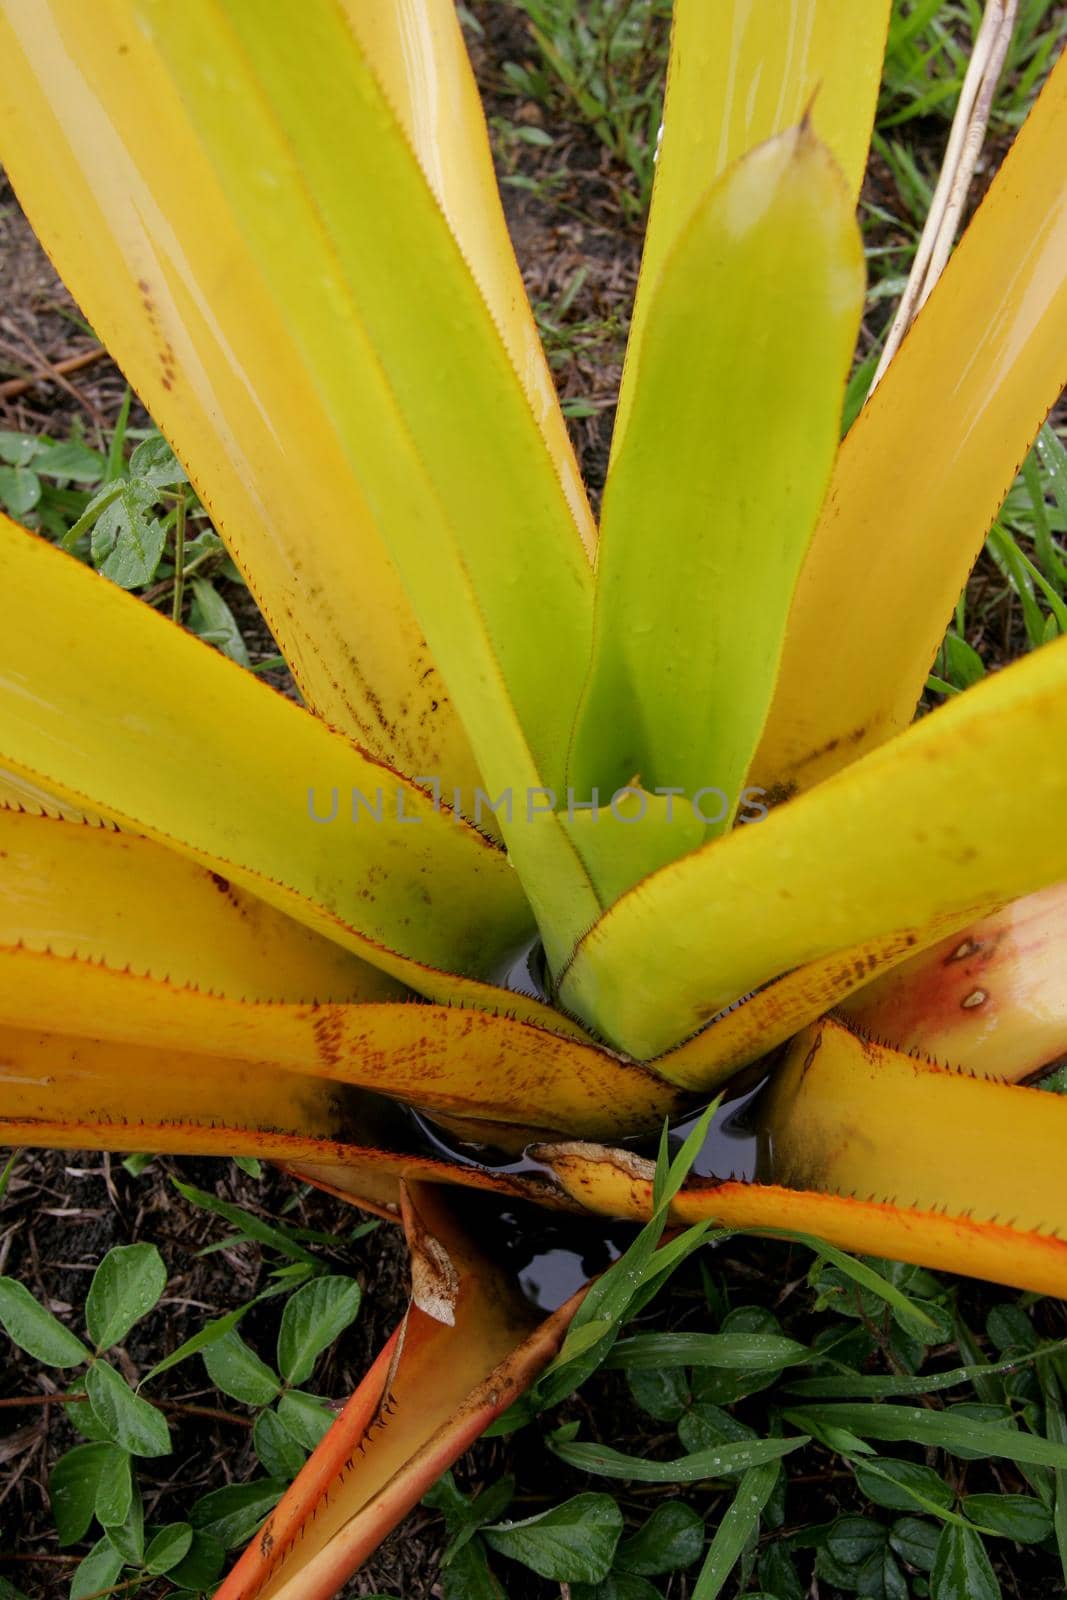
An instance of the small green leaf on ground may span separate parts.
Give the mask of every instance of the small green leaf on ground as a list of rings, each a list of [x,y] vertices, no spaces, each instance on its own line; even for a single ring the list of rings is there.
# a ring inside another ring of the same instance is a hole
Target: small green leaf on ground
[[[211,1380],[223,1393],[246,1404],[258,1407],[267,1406],[278,1395],[281,1385],[277,1376],[247,1344],[235,1329],[231,1329],[209,1344],[201,1352],[204,1365]]]
[[[90,1360],[90,1353],[76,1336],[38,1302],[22,1284],[10,1277],[0,1277],[0,1322],[17,1346],[45,1365],[52,1367],[71,1367]]]
[[[276,1411],[265,1408],[257,1418],[253,1432],[253,1444],[257,1455],[266,1472],[272,1476],[291,1479],[301,1470],[306,1458],[306,1452],[288,1430]]]
[[[984,1529],[1023,1544],[1038,1543],[1047,1537],[1052,1530],[1052,1516],[1039,1500],[1030,1496],[1011,1494],[976,1494],[965,1497],[960,1508],[967,1518]]]
[[[121,587],[131,589],[150,583],[159,565],[166,539],[164,522],[150,515],[157,498],[156,488],[139,480],[129,480],[122,483],[117,494],[110,498],[93,526],[91,548],[93,563],[103,574]]]
[[[166,1286],[166,1270],[158,1249],[148,1242],[109,1249],[94,1272],[87,1296],[85,1310],[87,1328],[97,1350],[103,1351],[120,1342],[134,1325],[156,1306]]]
[[[98,1473],[95,1503],[96,1517],[104,1527],[120,1526],[128,1516],[133,1497],[133,1482],[131,1468],[131,1458],[128,1452],[116,1446],[103,1446],[109,1452],[102,1462]]]
[[[190,1524],[185,1522],[176,1522],[159,1529],[150,1540],[144,1554],[144,1566],[151,1575],[161,1575],[167,1573],[184,1559],[190,1550],[193,1538],[193,1530]]]
[[[604,1494],[587,1493],[576,1496],[561,1505],[522,1521],[483,1528],[483,1537],[494,1550],[524,1564],[544,1578],[558,1582],[599,1582],[610,1570],[623,1525],[622,1512],[613,1498]]]
[[[657,1507],[637,1532],[620,1543],[616,1556],[616,1565],[624,1571],[643,1577],[657,1576],[690,1566],[699,1558],[704,1546],[704,1521],[695,1510],[681,1501],[671,1500]]]
[[[72,1577],[70,1589],[70,1600],[83,1600],[109,1590],[115,1585],[125,1564],[123,1557],[106,1536],[98,1541],[76,1569]]]
[[[213,1534],[194,1528],[192,1538],[188,1552],[173,1569],[169,1569],[167,1575],[172,1582],[197,1591],[208,1588],[218,1577],[225,1563],[226,1549],[222,1542]]]
[[[106,1362],[96,1361],[86,1374],[86,1389],[94,1415],[114,1443],[136,1455],[151,1457],[170,1454],[171,1444],[168,1426],[161,1412],[148,1402],[135,1395],[123,1378]]]
[[[291,1390],[282,1395],[277,1407],[278,1415],[291,1435],[309,1451],[317,1447],[337,1416],[321,1398],[298,1390]]]
[[[194,1529],[212,1536],[228,1549],[247,1541],[273,1508],[288,1485],[285,1479],[271,1477],[256,1479],[246,1483],[229,1485],[205,1495],[193,1505],[188,1517]]]
[[[73,1447],[58,1458],[49,1475],[49,1497],[61,1548],[76,1543],[85,1536],[94,1517],[98,1482],[109,1466],[112,1454],[121,1454],[116,1446],[103,1442],[93,1442]]]
[[[1000,1600],[1001,1589],[980,1536],[975,1530],[957,1523],[944,1525],[939,1539],[930,1579],[931,1600]]]
[[[296,1292],[286,1304],[279,1333],[277,1358],[280,1371],[289,1383],[299,1385],[310,1376],[317,1358],[357,1316],[361,1300],[361,1288],[354,1279],[338,1276],[324,1276],[314,1280]]]

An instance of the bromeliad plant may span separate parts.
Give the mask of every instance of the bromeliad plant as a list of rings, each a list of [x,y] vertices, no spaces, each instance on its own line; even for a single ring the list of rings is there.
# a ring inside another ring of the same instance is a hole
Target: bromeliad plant
[[[450,0],[308,0],[298,18],[277,0],[3,0],[0,25],[2,152],[26,210],[84,308],[169,438],[277,637],[307,706],[299,708],[46,541],[4,521],[0,761],[4,765],[0,1132],[11,1142],[267,1156],[408,1229],[415,1299],[407,1320],[220,1593],[325,1596],[560,1346],[574,1303],[539,1325],[449,1213],[449,1185],[640,1220],[655,1208],[652,1167],[620,1143],[707,1099],[737,1071],[784,1047],[765,1105],[759,1183],[689,1179],[670,1200],[669,1220],[804,1230],[845,1246],[1060,1294],[1067,1283],[1062,1156],[1067,1103],[1026,1084],[1063,1054],[1067,763],[1067,642],[1053,643],[909,727],[947,619],[1005,490],[1059,389],[1067,324],[1067,65],[1058,65],[943,277],[845,442],[837,434],[864,286],[854,211],[878,84],[888,0],[676,1],[663,140],[598,537],[507,238],[478,100]],[[462,1138],[536,1155],[529,1173],[431,1157],[396,1104],[418,1108]],[[544,993],[505,981],[537,941]]]

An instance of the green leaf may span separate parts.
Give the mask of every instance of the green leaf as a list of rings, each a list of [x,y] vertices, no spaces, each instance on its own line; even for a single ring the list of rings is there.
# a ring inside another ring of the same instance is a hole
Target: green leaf
[[[712,1449],[720,1444],[737,1443],[757,1438],[756,1431],[718,1406],[699,1402],[680,1421],[678,1427],[679,1440],[689,1453]]]
[[[908,1585],[893,1554],[887,1544],[881,1549],[872,1553],[857,1571],[857,1584],[859,1594],[869,1600],[908,1600],[909,1592]]]
[[[804,1244],[821,1259],[829,1262],[860,1287],[888,1305],[903,1324],[922,1334],[936,1333],[938,1329],[930,1308],[919,1305],[873,1266],[856,1258],[828,1243],[799,1232],[774,1230],[774,1236]]]
[[[159,433],[154,433],[139,443],[132,452],[129,463],[130,478],[140,479],[156,488],[166,488],[187,482],[187,475],[165,439]]]
[[[134,1481],[132,1487],[132,1493],[127,1513],[122,1520],[113,1524],[104,1524],[108,1538],[126,1561],[134,1565],[140,1565],[144,1552],[144,1529],[143,1502],[138,1484]]]
[[[645,1577],[667,1573],[690,1566],[699,1558],[704,1546],[704,1521],[695,1510],[681,1501],[670,1500],[657,1507],[637,1532],[620,1543],[615,1558],[615,1565],[625,1572]]]
[[[106,1350],[123,1339],[132,1326],[155,1307],[166,1286],[166,1270],[158,1249],[150,1243],[117,1246],[108,1251],[94,1272],[87,1296],[85,1310],[88,1331],[98,1351]]]
[[[226,1550],[221,1540],[213,1534],[194,1528],[189,1550],[176,1567],[167,1572],[170,1581],[196,1591],[206,1589],[217,1579],[225,1562]]]
[[[578,1495],[558,1506],[522,1521],[482,1528],[482,1536],[494,1550],[524,1564],[543,1577],[558,1582],[597,1582],[607,1575],[622,1531],[623,1521],[622,1512],[612,1497],[605,1494],[588,1493]]]
[[[931,1600],[1000,1600],[1001,1590],[979,1533],[965,1525],[950,1522],[943,1527],[939,1538],[930,1580]]]
[[[90,1354],[81,1341],[40,1304],[21,1283],[11,1277],[0,1277],[0,1322],[17,1346],[48,1367],[70,1367],[89,1361]]]
[[[288,1485],[283,1478],[260,1478],[247,1483],[229,1485],[205,1495],[194,1504],[188,1517],[194,1529],[212,1536],[229,1549],[249,1539],[276,1504]]]
[[[890,1509],[913,1512],[918,1504],[950,1509],[954,1498],[952,1490],[937,1473],[925,1465],[888,1458],[862,1458],[851,1461],[858,1486],[871,1502]]]
[[[1051,1514],[1039,1500],[1030,1496],[1010,1494],[976,1494],[964,1497],[960,1508],[964,1515],[987,1533],[992,1532],[1022,1544],[1039,1543],[1052,1532],[1053,1522]]]
[[[1048,1436],[1056,1442],[1067,1443],[1067,1418],[1061,1386],[1057,1376],[1056,1364],[1051,1361],[1042,1361],[1038,1373],[1045,1405],[1045,1424]],[[1067,1586],[1067,1469],[1056,1470],[1053,1478],[1054,1528],[1064,1582]]]
[[[938,1446],[952,1451],[962,1448],[1028,1465],[1067,1467],[1067,1446],[1053,1443],[1005,1425],[977,1422],[951,1413],[897,1405],[841,1404],[817,1408],[791,1410],[784,1415],[801,1427],[820,1422],[850,1430],[864,1438]]]
[[[806,1600],[807,1588],[799,1579],[791,1554],[784,1543],[767,1544],[760,1553],[758,1563],[759,1582],[767,1595],[775,1600]]]
[[[659,1370],[667,1365],[721,1368],[736,1372],[776,1372],[789,1365],[811,1361],[811,1353],[804,1345],[778,1334],[738,1333],[690,1334],[650,1333],[619,1340],[605,1362],[606,1368],[623,1368],[629,1371],[646,1369]]]
[[[489,1568],[484,1547],[480,1540],[474,1539],[459,1550],[454,1561],[442,1571],[442,1588],[443,1600],[507,1600],[504,1591]]]
[[[605,494],[598,554],[593,658],[575,726],[567,782],[583,802],[596,787],[604,799],[639,777],[643,790],[681,789],[676,808],[696,816],[695,797],[712,834],[723,832],[735,814],[773,691],[789,605],[836,454],[842,403],[863,296],[863,255],[849,197],[829,154],[803,127],[772,138],[731,167],[704,196],[695,196],[690,219],[662,268],[639,345],[627,354],[639,378],[621,436],[615,441]],[[567,828],[598,884],[623,832],[650,842],[653,826],[614,827],[605,819]]]
[[[247,648],[236,620],[229,606],[209,580],[197,577],[190,580],[193,602],[189,620],[190,629],[202,639],[245,668],[250,666]]]
[[[685,1370],[680,1367],[665,1366],[657,1368],[634,1368],[628,1372],[628,1385],[636,1403],[649,1416],[662,1421],[677,1421],[687,1410],[692,1398]]]
[[[57,1460],[49,1475],[49,1498],[61,1548],[76,1543],[85,1536],[93,1520],[99,1479],[109,1465],[112,1454],[119,1454],[117,1447],[103,1441],[74,1446]]]
[[[15,468],[27,465],[43,448],[41,439],[34,435],[4,430],[0,430],[0,460]]]
[[[123,480],[117,487],[93,525],[91,548],[93,563],[103,575],[123,588],[130,589],[150,583],[155,574],[165,546],[166,531],[163,523],[150,515],[157,498],[155,488],[138,480]]]
[[[123,490],[124,480],[114,481],[107,477],[104,484],[91,498],[82,512],[64,534],[60,542],[62,549],[73,551],[81,538],[92,529],[104,510],[117,501]]]
[[[887,1541],[887,1533],[881,1524],[863,1516],[848,1515],[836,1518],[827,1535],[826,1546],[835,1560],[845,1566],[860,1566],[874,1554],[881,1552]]]
[[[155,1365],[141,1380],[141,1387],[182,1361],[212,1345],[237,1325],[249,1309],[260,1297],[221,1317],[208,1322],[193,1335]]]
[[[86,1374],[86,1389],[94,1415],[113,1442],[135,1455],[151,1457],[169,1454],[172,1448],[168,1426],[161,1412],[133,1392],[117,1372],[104,1361],[95,1361]]]
[[[34,471],[43,476],[73,480],[77,482],[98,483],[103,475],[105,464],[103,456],[77,440],[68,440],[44,447],[34,460]]]
[[[258,1407],[269,1405],[277,1396],[281,1387],[279,1379],[269,1366],[249,1347],[236,1330],[231,1329],[207,1344],[201,1352],[204,1365],[211,1380],[222,1392],[246,1404]]]
[[[25,467],[12,467],[2,466],[0,470],[0,501],[14,519],[18,519],[34,508],[41,498],[42,486],[35,472]]]
[[[661,1600],[660,1592],[644,1578],[630,1573],[613,1571],[597,1584],[578,1583],[570,1586],[571,1600]]]
[[[94,1414],[84,1389],[83,1377],[78,1386],[70,1391],[72,1395],[77,1397],[76,1402],[69,1405],[66,1409],[66,1414],[74,1427],[84,1439],[94,1442],[112,1443],[109,1433],[101,1424]]]
[[[687,1483],[731,1475],[779,1458],[809,1442],[808,1435],[789,1439],[759,1440],[749,1443],[729,1444],[685,1456],[672,1461],[659,1462],[619,1452],[607,1446],[590,1443],[560,1441],[551,1437],[548,1442],[551,1449],[570,1465],[594,1474],[636,1482]]]
[[[278,1413],[271,1409],[265,1409],[257,1417],[253,1431],[253,1446],[262,1465],[270,1476],[291,1480],[302,1468],[306,1459],[306,1452],[285,1426]]]
[[[109,1452],[99,1469],[95,1502],[95,1514],[103,1527],[108,1528],[122,1525],[128,1516],[133,1498],[133,1482],[131,1468],[131,1456],[127,1451],[116,1446],[103,1446]]]
[[[986,1330],[993,1343],[1001,1354],[1024,1352],[1033,1353],[1038,1345],[1038,1339],[1032,1324],[1021,1307],[1014,1302],[1004,1302],[990,1309],[986,1321]]]
[[[75,1570],[72,1577],[70,1591],[70,1600],[85,1600],[111,1588],[117,1581],[125,1564],[122,1554],[116,1549],[105,1534],[96,1544]]]
[[[932,1567],[940,1534],[940,1526],[913,1516],[904,1516],[896,1520],[891,1527],[889,1537],[890,1545],[901,1560],[922,1572],[929,1572]]]
[[[423,1503],[436,1506],[445,1518],[451,1537],[441,1556],[442,1567],[450,1565],[458,1553],[483,1525],[497,1521],[506,1511],[514,1495],[515,1483],[511,1475],[504,1475],[471,1500],[457,1490],[452,1473],[446,1473],[443,1481],[425,1497]]]
[[[303,1262],[317,1270],[320,1265],[316,1257],[298,1242],[292,1230],[268,1224],[241,1206],[225,1201],[194,1186],[172,1178],[175,1189],[188,1201],[227,1220],[249,1238],[274,1249],[296,1261]]]
[[[981,658],[971,645],[965,640],[950,630],[945,636],[943,643],[946,674],[950,682],[955,686],[962,689],[970,686],[981,679],[985,674],[985,667]]]
[[[330,1428],[337,1415],[322,1398],[297,1390],[291,1390],[282,1395],[277,1407],[279,1417],[290,1434],[309,1451],[315,1449]]]
[[[358,1313],[361,1300],[361,1288],[354,1279],[340,1276],[324,1276],[314,1280],[296,1292],[286,1304],[279,1333],[277,1355],[279,1369],[289,1383],[299,1385],[310,1376],[319,1354],[336,1340],[340,1333],[353,1322]]]
[[[147,1571],[154,1576],[168,1573],[187,1557],[193,1541],[193,1530],[190,1524],[185,1522],[177,1522],[162,1527],[153,1535],[144,1553],[144,1564]]]
[[[256,1157],[234,1156],[233,1160],[235,1165],[248,1176],[254,1179],[262,1178],[264,1171],[263,1163]]]
[[[780,1469],[778,1461],[768,1460],[746,1471],[739,1484],[733,1500],[720,1520],[692,1594],[692,1600],[715,1600],[750,1540],[756,1533],[763,1510],[775,1485]]]
[[[942,1372],[911,1376],[890,1376],[851,1374],[826,1378],[809,1378],[788,1382],[790,1393],[807,1397],[842,1398],[856,1396],[875,1398],[921,1395],[986,1379],[1001,1373],[1014,1372],[1046,1355],[1058,1353],[1067,1349],[1067,1339],[1041,1346],[1026,1355],[1011,1357],[995,1364],[988,1363],[964,1365]]]
[[[439,1512],[442,1516],[450,1533],[463,1526],[469,1519],[471,1502],[468,1496],[462,1493],[455,1482],[454,1473],[449,1469],[444,1472],[422,1497],[421,1504]]]

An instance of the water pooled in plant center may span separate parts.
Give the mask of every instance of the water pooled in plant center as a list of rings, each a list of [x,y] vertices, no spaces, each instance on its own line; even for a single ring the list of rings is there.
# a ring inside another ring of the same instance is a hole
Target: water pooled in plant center
[[[501,988],[551,1004],[543,946],[539,937],[535,937],[510,956],[494,976],[494,980]]]
[[[525,1295],[542,1311],[554,1310],[596,1273],[602,1272],[616,1259],[637,1231],[635,1225],[603,1218],[548,1211],[519,1200],[494,1200],[484,1192],[472,1196],[457,1192],[474,1237],[516,1278]],[[740,1074],[734,1086],[729,1086],[690,1171],[695,1178],[752,1180],[756,1175],[760,1142],[757,1104],[766,1079],[755,1072]],[[462,1136],[414,1109],[409,1113],[423,1149],[439,1159],[501,1174],[552,1180],[551,1169],[524,1151],[517,1155]],[[535,938],[513,953],[494,975],[496,983],[514,993],[552,1003],[541,939]],[[696,1103],[692,1112],[672,1126],[669,1137],[671,1155],[676,1154],[705,1107]],[[647,1133],[618,1141],[619,1146],[654,1161],[658,1152],[659,1136]]]
[[[760,1160],[761,1133],[759,1119],[759,1102],[767,1080],[763,1078],[732,1097],[724,1100],[713,1118],[706,1137],[691,1169],[692,1177],[754,1181]],[[699,1112],[672,1127],[670,1137],[671,1155],[676,1154],[697,1120]]]
[[[555,1310],[592,1276],[605,1270],[624,1250],[637,1231],[637,1225],[600,1217],[550,1211],[520,1200],[501,1199],[482,1192],[457,1190],[455,1200],[474,1238],[514,1277],[530,1302],[544,1312]],[[759,1142],[758,1102],[764,1082],[750,1083],[719,1107],[691,1170],[696,1178],[749,1179],[755,1177]],[[525,1152],[517,1156],[481,1143],[463,1140],[414,1110],[410,1119],[426,1152],[444,1160],[500,1174],[551,1179],[551,1169]],[[671,1129],[671,1155],[676,1154],[700,1113],[696,1111]],[[621,1142],[623,1147],[655,1160],[659,1139],[646,1137]]]

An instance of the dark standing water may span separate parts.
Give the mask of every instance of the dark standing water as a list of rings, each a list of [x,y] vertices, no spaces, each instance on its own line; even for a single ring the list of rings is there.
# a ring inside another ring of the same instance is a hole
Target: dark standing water
[[[637,1231],[633,1225],[545,1211],[532,1205],[456,1189],[456,1203],[474,1239],[515,1276],[530,1302],[546,1312],[556,1309],[592,1275],[602,1271],[616,1259]],[[746,1086],[730,1095],[719,1108],[691,1170],[696,1177],[751,1180],[756,1174],[757,1146],[755,1104],[764,1084],[748,1078]],[[550,1169],[525,1154],[517,1158],[484,1144],[463,1142],[420,1113],[411,1111],[410,1117],[425,1153],[450,1162],[514,1175],[550,1174]],[[496,981],[514,992],[548,1001],[540,942],[536,940],[515,954],[498,974]],[[677,1152],[700,1115],[700,1106],[670,1129],[671,1155]],[[654,1160],[659,1141],[646,1138],[625,1141],[627,1147]]]

